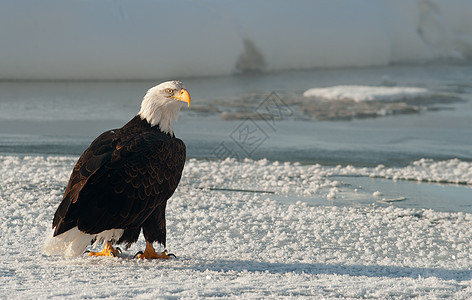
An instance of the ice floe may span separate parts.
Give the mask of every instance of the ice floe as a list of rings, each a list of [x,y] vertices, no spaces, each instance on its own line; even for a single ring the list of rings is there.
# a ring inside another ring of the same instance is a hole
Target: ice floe
[[[343,86],[337,86],[322,88],[313,88],[308,90],[303,93],[303,96],[308,97],[320,98],[327,100],[351,100],[355,102],[374,101],[395,101],[415,99],[420,99],[430,97],[434,94],[431,91],[425,88],[411,87],[397,87],[375,86],[354,86],[347,85]]]

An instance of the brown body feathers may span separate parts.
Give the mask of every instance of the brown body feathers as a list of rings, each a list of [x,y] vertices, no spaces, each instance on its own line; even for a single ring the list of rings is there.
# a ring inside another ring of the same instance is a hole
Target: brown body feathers
[[[152,242],[156,241],[166,246],[166,236],[165,209],[167,201],[175,191],[180,180],[185,162],[186,154],[186,148],[184,143],[170,134],[163,133],[158,126],[151,127],[146,121],[137,116],[121,128],[105,132],[95,139],[80,157],[73,170],[62,201],[53,218],[54,237],[75,227],[81,231],[90,234],[97,234],[103,231],[113,229],[123,229],[124,233],[117,242],[130,244],[136,241],[142,228],[146,241]]]

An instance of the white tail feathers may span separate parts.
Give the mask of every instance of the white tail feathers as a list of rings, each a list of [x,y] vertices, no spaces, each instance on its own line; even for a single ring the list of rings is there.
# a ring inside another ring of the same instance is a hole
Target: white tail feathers
[[[42,249],[45,254],[52,255],[61,255],[69,258],[76,257],[84,253],[88,245],[95,240],[94,245],[108,241],[117,241],[122,235],[124,231],[123,229],[115,229],[107,230],[95,235],[85,233],[81,231],[76,227],[75,227],[57,236],[53,237],[53,231],[49,232]]]

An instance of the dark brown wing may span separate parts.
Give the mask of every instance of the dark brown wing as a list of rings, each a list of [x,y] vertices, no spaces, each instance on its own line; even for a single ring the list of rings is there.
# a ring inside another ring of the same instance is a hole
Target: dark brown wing
[[[56,228],[54,234],[56,235],[66,231],[76,226],[75,220],[64,220],[71,204],[76,202],[80,192],[92,175],[111,159],[114,148],[113,140],[115,135],[114,129],[103,133],[92,142],[90,146],[86,149],[77,162],[73,170],[61,203],[55,213],[53,221],[53,228]]]
[[[90,172],[90,175],[82,186],[75,201],[72,200],[61,223],[70,223],[79,228],[83,232],[95,234],[105,230],[116,228],[139,228],[158,206],[162,206],[174,192],[180,180],[185,161],[185,145],[180,139],[170,138],[157,131],[148,131],[122,143],[116,143],[113,150],[109,155],[107,160],[104,164],[99,158],[97,162],[90,163],[91,166],[101,166]],[[79,168],[87,170],[88,161],[84,160]],[[60,223],[56,229],[57,235],[67,230],[58,230]],[[83,184],[79,179],[78,184]]]

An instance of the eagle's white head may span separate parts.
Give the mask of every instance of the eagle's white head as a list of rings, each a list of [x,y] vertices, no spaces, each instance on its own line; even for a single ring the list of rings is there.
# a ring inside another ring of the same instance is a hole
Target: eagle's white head
[[[172,125],[172,121],[176,120],[179,112],[181,108],[186,102],[189,107],[191,100],[190,96],[181,81],[168,81],[160,84],[149,89],[143,99],[140,110],[138,114],[143,121],[145,119],[151,126],[159,125],[162,132],[173,134]]]

